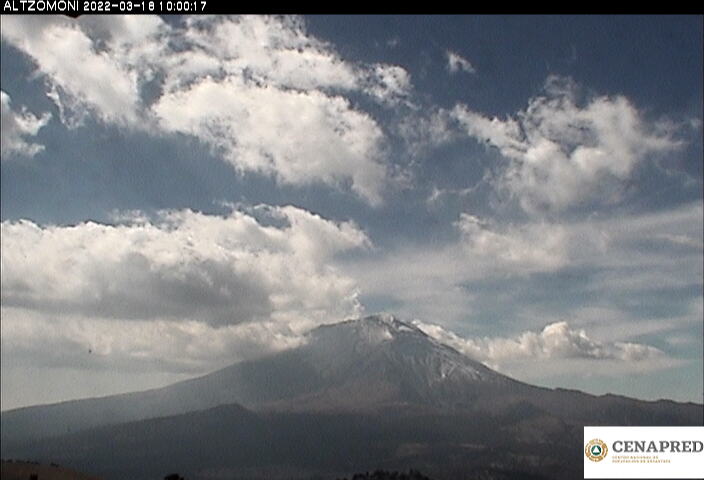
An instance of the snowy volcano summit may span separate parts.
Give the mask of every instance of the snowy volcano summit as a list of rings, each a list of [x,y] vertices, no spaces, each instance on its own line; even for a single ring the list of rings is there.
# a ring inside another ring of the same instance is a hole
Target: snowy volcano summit
[[[469,401],[478,388],[515,388],[522,385],[494,371],[451,348],[436,341],[413,325],[399,320],[392,315],[381,314],[319,327],[310,332],[307,345],[303,349],[310,365],[315,366],[320,377],[328,387],[328,392],[364,387],[367,399],[383,400],[391,402],[416,403],[438,406],[459,406]],[[357,398],[358,405],[369,402]],[[346,407],[353,407],[347,400]]]
[[[305,342],[299,347],[260,359],[236,364],[209,375],[173,386],[189,391],[208,392],[213,404],[236,403],[255,410],[330,411],[353,411],[372,410],[390,405],[412,405],[443,408],[468,406],[479,393],[495,389],[520,388],[524,385],[489,369],[455,350],[434,340],[416,327],[386,313],[317,327],[306,334]]]

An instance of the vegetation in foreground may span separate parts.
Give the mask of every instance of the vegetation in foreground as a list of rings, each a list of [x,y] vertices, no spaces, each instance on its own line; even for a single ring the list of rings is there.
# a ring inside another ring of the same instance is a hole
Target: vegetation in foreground
[[[349,480],[431,480],[430,478],[415,470],[411,470],[407,473],[392,471],[377,470],[372,473],[367,472],[354,474]],[[339,478],[336,480],[348,480],[346,476],[343,478]]]

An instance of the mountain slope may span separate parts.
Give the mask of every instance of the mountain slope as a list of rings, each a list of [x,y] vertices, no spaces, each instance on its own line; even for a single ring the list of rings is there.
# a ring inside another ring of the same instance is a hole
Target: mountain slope
[[[518,385],[518,383],[491,370],[448,347],[439,344],[414,327],[387,316],[373,316],[317,328],[310,332],[303,346],[258,360],[236,364],[202,377],[154,390],[19,409],[2,413],[2,441],[17,441],[69,433],[97,426],[183,413],[235,402],[252,409],[276,408],[314,409],[362,409],[389,402],[415,403],[440,406],[466,402],[472,385]]]
[[[577,391],[536,387],[510,379],[434,340],[415,327],[388,316],[375,316],[316,328],[307,335],[304,346],[254,361],[239,363],[204,376],[156,390],[2,412],[2,456],[56,462],[113,479],[161,478],[166,472],[177,471],[193,479],[285,479],[333,478],[378,468],[398,470],[416,468],[438,479],[474,478],[493,479],[548,479],[577,478],[581,473],[582,425],[702,425],[704,406],[666,401],[649,402],[612,395],[594,396]]]
[[[221,405],[238,404],[255,411],[306,412],[372,412],[389,405],[412,407],[419,411],[445,413],[453,411],[487,412],[544,410],[555,416],[592,423],[636,424],[648,421],[659,423],[686,424],[701,417],[701,407],[673,402],[646,402],[614,396],[595,397],[580,392],[539,388],[510,379],[434,340],[415,327],[387,315],[378,315],[316,328],[307,335],[305,344],[297,348],[257,360],[239,363],[207,375],[155,390],[20,409],[2,413],[2,445],[16,444],[101,426],[204,410]]]
[[[580,478],[582,467],[582,422],[561,417],[525,401],[475,411],[463,410],[437,411],[419,410],[413,406],[386,406],[372,412],[252,412],[234,404],[179,415],[101,427],[8,449],[11,456],[57,462],[116,480],[127,478],[135,480],[161,478],[165,472],[177,471],[192,480],[220,478],[232,480],[275,479],[333,479],[358,471],[369,471],[380,468],[399,470],[412,468],[424,471],[436,480],[475,479],[549,479]],[[672,413],[665,405],[645,406],[634,404],[627,408],[637,423],[695,424],[697,416],[695,407]],[[606,408],[606,423],[613,424],[620,412]],[[613,399],[593,397],[595,403],[608,404]],[[583,407],[577,403],[572,411]]]
[[[495,417],[474,418],[466,414],[420,414],[402,409],[390,409],[377,413],[319,413],[249,412],[234,404],[180,415],[99,428],[34,443],[30,448],[12,450],[13,456],[32,452],[33,458],[50,459],[85,470],[89,469],[109,479],[150,479],[163,477],[165,472],[177,471],[189,479],[211,478],[252,479],[336,478],[353,472],[384,468],[394,469],[419,468],[432,472],[434,478],[459,478],[448,469],[469,472],[492,464],[507,468],[515,466],[515,458],[531,457],[530,447],[512,442],[511,423],[498,423]],[[559,428],[554,438],[564,444],[554,449],[564,457],[567,429]],[[560,462],[555,459],[544,459],[554,469],[561,468]],[[521,467],[533,470],[529,465],[521,463]]]

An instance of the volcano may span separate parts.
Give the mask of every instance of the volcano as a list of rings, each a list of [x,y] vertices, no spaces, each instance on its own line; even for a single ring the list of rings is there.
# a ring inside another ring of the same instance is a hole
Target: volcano
[[[578,391],[537,387],[507,377],[429,337],[419,329],[390,315],[376,315],[312,329],[299,347],[255,360],[238,363],[204,376],[154,390],[17,409],[2,413],[2,457],[43,459],[101,474],[107,478],[156,478],[162,472],[178,469],[190,478],[327,478],[378,468],[416,468],[440,478],[548,478],[563,478],[566,471],[581,476],[582,425],[702,425],[703,405],[665,401],[649,402],[612,395],[594,396]]]

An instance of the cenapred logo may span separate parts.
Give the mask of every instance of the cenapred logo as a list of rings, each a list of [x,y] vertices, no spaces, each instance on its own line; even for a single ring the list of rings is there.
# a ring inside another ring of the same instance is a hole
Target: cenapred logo
[[[605,442],[599,439],[592,439],[586,444],[585,449],[585,454],[588,459],[595,462],[599,462],[605,458],[608,452],[608,448]]]
[[[585,479],[704,479],[704,426],[655,427],[649,426],[628,427],[614,426],[584,426],[582,447],[584,451],[583,463]]]

